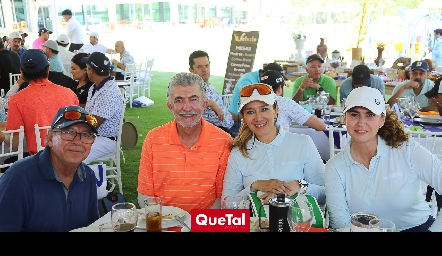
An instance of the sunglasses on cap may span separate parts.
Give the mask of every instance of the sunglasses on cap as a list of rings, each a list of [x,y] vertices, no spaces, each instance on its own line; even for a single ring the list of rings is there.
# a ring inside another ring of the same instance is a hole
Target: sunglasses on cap
[[[72,110],[66,112],[61,116],[60,116],[54,124],[55,124],[63,117],[68,120],[72,120],[72,121],[81,119],[82,115],[84,115],[87,122],[91,124],[95,127],[96,127],[97,123],[97,121],[95,117],[89,114],[85,114],[81,112]]]
[[[251,84],[246,86],[241,89],[240,94],[241,97],[250,97],[255,89],[257,90],[260,95],[268,95],[272,93],[272,88],[267,85],[268,84],[258,83],[254,83],[256,84]]]

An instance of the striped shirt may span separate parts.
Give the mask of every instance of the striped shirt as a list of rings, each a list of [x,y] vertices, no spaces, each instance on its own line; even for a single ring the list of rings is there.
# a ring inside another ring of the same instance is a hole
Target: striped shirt
[[[230,153],[229,142],[233,139],[230,135],[201,118],[202,124],[202,130],[200,136],[195,144],[190,148],[184,145],[179,138],[175,120],[153,129],[148,133],[143,143],[138,176],[138,192],[144,195],[159,195],[163,200],[163,205],[179,207],[189,212],[193,209],[206,209],[210,208],[217,198],[221,198],[224,175],[226,169],[227,161]]]

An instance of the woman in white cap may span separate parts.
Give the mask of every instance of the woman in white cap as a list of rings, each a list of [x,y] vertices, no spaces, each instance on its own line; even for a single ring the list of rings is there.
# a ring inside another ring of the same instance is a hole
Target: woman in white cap
[[[431,210],[426,201],[421,186],[422,181],[434,187],[438,193],[442,192],[442,161],[410,137],[395,111],[385,108],[385,100],[378,89],[367,87],[359,87],[351,91],[346,101],[344,111],[345,115],[344,120],[348,133],[351,137],[344,149],[329,160],[326,165],[325,178],[326,198],[330,227],[337,229],[350,226],[351,214],[358,212],[367,212],[394,222],[398,231],[414,232],[435,231],[442,231],[442,218],[439,214],[435,222],[431,214]]]
[[[278,193],[283,193],[290,197],[303,189],[307,195],[315,197],[320,205],[325,204],[324,171],[324,165],[320,155],[313,141],[308,135],[298,134],[287,132],[280,126],[276,122],[278,111],[275,94],[269,85],[261,83],[255,83],[242,88],[240,92],[240,101],[239,112],[243,118],[242,125],[233,142],[233,147],[229,157],[223,185],[222,197],[237,195],[246,199],[251,192],[261,192],[260,198],[265,202]]]

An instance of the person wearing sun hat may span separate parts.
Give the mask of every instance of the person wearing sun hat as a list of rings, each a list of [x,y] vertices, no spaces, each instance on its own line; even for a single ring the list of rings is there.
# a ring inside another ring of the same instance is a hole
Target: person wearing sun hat
[[[337,98],[336,87],[336,83],[334,79],[324,74],[323,58],[318,54],[314,54],[307,57],[305,69],[306,69],[307,75],[299,77],[295,80],[292,99],[297,102],[304,101],[308,99],[308,95],[316,95],[318,91],[322,91],[329,94],[329,100],[328,105],[335,105]]]
[[[329,223],[331,228],[336,229],[349,227],[352,213],[359,212],[368,212],[377,216],[394,222],[399,232],[413,232],[442,231],[442,215],[437,216],[435,220],[421,190],[422,182],[429,184],[438,192],[442,192],[442,160],[413,139],[405,129],[404,125],[394,110],[385,107],[385,101],[380,91],[374,88],[364,86],[352,90],[347,98],[344,110],[344,121],[349,139],[342,151],[336,154],[326,163],[325,172],[325,183],[326,203],[329,214]]]
[[[303,189],[307,195],[315,197],[320,205],[324,205],[325,201],[324,174],[324,165],[320,155],[311,137],[307,135],[287,132],[276,122],[279,110],[277,102],[277,96],[269,85],[262,83],[255,83],[243,87],[240,92],[240,100],[239,111],[243,119],[238,135],[233,139],[233,146],[228,161],[224,180],[222,197],[237,195],[247,199],[251,192],[257,192],[264,193],[262,199],[264,203],[278,193],[284,193],[288,196],[292,196]]]
[[[345,79],[340,86],[339,90],[340,98],[340,102],[342,102],[344,98],[347,98],[348,94],[354,89],[362,86],[366,86],[378,89],[385,98],[385,84],[381,77],[376,75],[372,75],[368,66],[364,65],[358,65],[353,68],[353,71],[351,77]]]
[[[272,70],[270,70],[263,73],[261,77],[261,82],[269,85],[272,87],[273,91],[276,95],[276,99],[279,109],[277,120],[278,124],[283,127],[290,126],[291,122],[294,121],[300,125],[305,125],[319,131],[323,131],[326,130],[326,126],[323,120],[314,115],[306,110],[296,102],[289,98],[283,96],[284,91],[284,87],[287,86],[283,76],[279,72]]]
[[[96,131],[96,119],[85,110],[77,105],[60,107],[54,116],[47,134],[45,148],[34,155],[22,159],[14,163],[2,176],[0,180],[0,209],[0,231],[5,232],[66,232],[92,224],[99,218],[97,194],[97,181],[94,171],[83,161],[89,153],[94,142]]]

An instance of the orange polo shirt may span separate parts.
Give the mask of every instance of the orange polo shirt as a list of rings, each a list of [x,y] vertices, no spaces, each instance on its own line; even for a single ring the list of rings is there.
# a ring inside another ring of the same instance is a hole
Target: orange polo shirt
[[[78,97],[76,95],[71,89],[55,84],[46,79],[40,79],[37,81],[31,81],[26,88],[10,96],[8,102],[8,116],[6,126],[6,130],[10,130],[19,129],[20,126],[24,126],[25,135],[28,151],[32,155],[37,153],[35,130],[34,125],[45,126],[51,125],[54,116],[61,107],[71,105],[79,105]],[[46,145],[45,143],[46,131],[41,132],[42,145]]]
[[[209,209],[216,199],[221,197],[222,192],[224,175],[226,168],[228,157],[230,153],[229,143],[232,139],[230,135],[201,118],[202,126],[202,131],[198,140],[190,149],[180,141],[177,130],[177,124],[175,120],[153,129],[148,133],[143,143],[138,178],[138,192],[144,195],[158,195],[162,197],[163,201],[163,205],[179,207],[189,212],[193,209]]]

